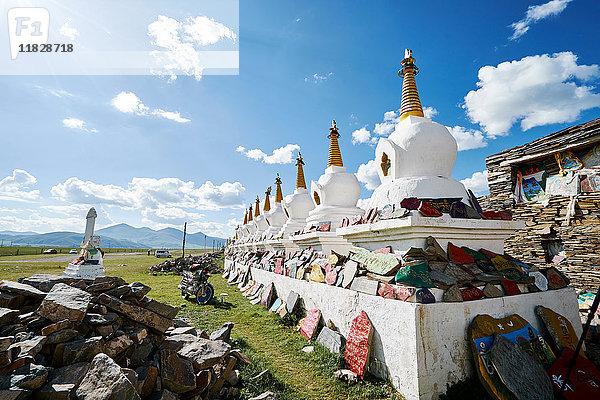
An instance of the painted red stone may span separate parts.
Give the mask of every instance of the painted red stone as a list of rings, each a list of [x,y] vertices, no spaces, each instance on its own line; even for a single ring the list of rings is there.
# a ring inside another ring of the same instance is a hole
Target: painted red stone
[[[486,258],[490,260],[495,257],[497,256],[501,256],[503,255],[484,249],[480,249],[479,252],[485,255]]]
[[[389,254],[391,253],[392,249],[392,247],[391,246],[387,246],[382,248],[381,248],[374,251],[374,253]]]
[[[419,204],[418,211],[423,215],[429,217],[438,217],[443,215],[443,213],[430,205],[427,202],[421,201],[420,206]]]
[[[356,225],[362,224],[363,220],[361,215],[355,215],[350,218],[349,223],[351,226]]]
[[[312,340],[317,329],[321,315],[321,311],[318,309],[313,309],[308,312],[306,316],[303,320],[301,325],[300,332],[303,336],[309,340]]]
[[[501,280],[501,283],[506,293],[506,295],[516,295],[521,294],[521,292],[516,282],[508,280]]]
[[[415,288],[402,286],[396,286],[395,288],[394,286],[395,297],[400,300],[405,301],[415,293]]]
[[[505,220],[512,220],[512,214],[508,213],[510,212],[503,211],[501,211],[497,213],[500,218],[500,219]]]
[[[485,219],[492,220],[498,220],[502,219],[500,215],[497,212],[493,211],[484,211],[479,214]]]
[[[338,273],[336,269],[331,267],[328,263],[327,266],[329,266],[329,269],[326,269],[326,275],[325,280],[327,284],[332,285],[337,281]]]
[[[328,223],[323,223],[318,225],[317,231],[325,232],[329,232],[330,230],[330,224]]]
[[[410,210],[416,210],[419,208],[420,202],[421,201],[414,197],[410,197],[412,198],[407,198],[403,199],[401,203],[401,207]]]
[[[386,283],[382,282],[380,282],[378,290],[378,294],[382,297],[389,299],[395,299],[395,292],[394,287]]]
[[[583,357],[578,356],[575,363],[575,367],[569,376],[565,390],[562,394],[566,400],[587,399],[600,399],[600,372],[591,361]],[[565,378],[569,364],[574,354],[574,350],[565,347],[560,357],[547,371],[551,379],[553,387],[556,391],[560,390]]]
[[[461,294],[464,301],[477,300],[481,299],[485,296],[484,295],[483,291],[476,287],[472,286],[460,290]]]
[[[348,335],[345,348],[344,357],[349,369],[358,375],[362,378],[366,372],[369,360],[370,352],[370,348],[373,332],[373,327],[367,315],[364,311],[362,311],[357,317],[353,319],[349,334]]]
[[[469,263],[473,263],[474,259],[463,249],[452,244],[452,243],[448,242],[447,252],[449,257],[451,261],[458,264]]]

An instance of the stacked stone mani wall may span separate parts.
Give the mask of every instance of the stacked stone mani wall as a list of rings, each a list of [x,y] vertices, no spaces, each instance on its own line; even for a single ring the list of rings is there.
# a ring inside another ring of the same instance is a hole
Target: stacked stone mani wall
[[[508,239],[505,243],[506,253],[540,267],[546,267],[554,264],[548,263],[543,246],[545,240],[559,240],[562,244],[566,258],[558,265],[559,269],[567,274],[575,288],[596,292],[600,277],[600,193],[582,193],[578,196],[575,212],[567,225],[566,220],[568,206],[571,199],[567,196],[552,196],[546,206],[539,202],[515,203],[514,193],[518,169],[531,165],[543,165],[549,175],[559,174],[559,169],[554,154],[566,145],[575,147],[569,150],[580,158],[600,142],[600,119],[561,131],[527,144],[488,157],[486,161],[490,194],[479,199],[483,208],[493,210],[507,210],[513,213],[513,220],[521,220],[525,222],[526,228]],[[539,152],[540,156],[519,162],[514,161]]]

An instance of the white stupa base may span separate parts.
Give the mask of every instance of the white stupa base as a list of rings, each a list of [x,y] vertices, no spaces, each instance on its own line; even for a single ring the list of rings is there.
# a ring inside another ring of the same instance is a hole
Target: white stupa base
[[[289,239],[290,236],[297,232],[302,230],[306,224],[306,219],[289,219],[283,226],[279,234],[279,235],[285,239]]]
[[[94,265],[90,264],[76,265],[69,263],[69,264],[63,273],[63,277],[64,276],[72,278],[77,278],[89,280],[92,280],[98,277],[104,277],[104,271],[102,262],[98,263],[100,264]]]
[[[286,256],[288,256],[292,253],[300,250],[300,248],[295,242],[290,239],[280,239],[279,242],[284,246],[285,250]]]
[[[313,232],[290,237],[292,238],[290,239],[301,249],[311,248],[328,256],[333,251],[340,254],[347,254],[352,246],[350,242],[332,232]]]
[[[389,204],[395,205],[399,207],[403,199],[413,197],[426,199],[437,198],[460,198],[465,204],[469,204],[468,195],[463,185],[459,182],[452,178],[441,177],[437,176],[423,176],[421,177],[404,177],[385,182],[375,189],[370,199],[369,204],[370,208],[376,207],[380,209]]]
[[[363,215],[365,211],[357,207],[349,207],[327,206],[320,205],[310,212],[305,224],[307,227],[313,225],[323,222],[330,222],[330,228],[332,232],[339,227],[342,219],[346,217],[351,217],[357,215]]]
[[[456,246],[466,246],[475,250],[484,249],[502,254],[504,250],[504,243],[507,238],[515,234],[517,230],[524,229],[525,225],[523,221],[490,220],[476,219],[464,219],[452,218],[447,214],[437,217],[427,217],[416,215],[418,211],[413,211],[413,215],[397,219],[384,220],[369,224],[356,225],[337,229],[335,233],[357,246],[373,250],[390,245],[395,252],[400,253],[407,251],[411,247],[426,248],[426,238],[431,235],[436,239],[442,248],[446,250],[448,242],[452,242]]]
[[[265,240],[269,240],[278,238],[282,229],[282,226],[270,226],[270,227],[264,236],[265,236]]]
[[[272,240],[267,240],[263,241],[264,246],[267,251],[274,251],[274,252],[285,249],[284,248],[284,244],[279,240],[275,239],[270,239]]]

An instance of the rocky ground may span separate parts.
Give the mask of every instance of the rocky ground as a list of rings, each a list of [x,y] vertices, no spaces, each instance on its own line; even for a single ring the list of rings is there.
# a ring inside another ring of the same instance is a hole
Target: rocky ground
[[[218,272],[216,270],[218,265],[217,260],[224,254],[221,252],[214,252],[194,256],[180,257],[174,259],[170,259],[149,268],[152,272],[171,273],[176,273],[181,275],[183,271],[188,270],[194,265],[199,265],[204,268],[207,268],[213,272]]]

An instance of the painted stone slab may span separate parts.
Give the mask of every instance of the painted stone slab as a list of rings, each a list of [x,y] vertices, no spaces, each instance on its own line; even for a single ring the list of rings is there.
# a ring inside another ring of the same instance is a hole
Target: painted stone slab
[[[356,225],[362,224],[362,216],[360,215],[356,215],[349,218],[349,225],[353,226]]]
[[[492,220],[498,220],[502,219],[498,213],[494,211],[484,211],[480,213],[480,214],[483,219]]]
[[[273,304],[269,310],[269,312],[273,312],[273,313],[277,311],[281,306],[282,302],[280,298],[277,298],[273,303]]]
[[[553,290],[560,289],[568,286],[568,281],[564,275],[558,271],[555,267],[552,267],[542,272],[544,272],[547,278],[548,282],[548,287]]]
[[[535,311],[542,321],[552,340],[555,349],[560,353],[563,349],[568,348],[574,351],[576,348],[579,339],[568,319],[550,309],[540,305],[535,308]],[[583,350],[581,348],[579,355],[585,357]]]
[[[313,263],[311,267],[312,267],[310,274],[310,280],[315,282],[319,282],[321,283],[325,282],[325,277],[323,273],[322,269],[317,263]]]
[[[297,273],[298,269],[298,263],[297,261],[295,262],[291,262],[289,265],[289,277],[296,278]]]
[[[476,371],[483,386],[493,399],[506,400],[513,400],[514,396],[504,384],[492,365],[490,351],[494,342],[494,335],[499,334],[516,344],[528,354],[539,362],[544,366],[555,361],[554,355],[549,347],[536,330],[524,319],[518,315],[514,314],[507,317],[498,319],[488,315],[477,315],[472,321],[468,330],[468,340],[471,346],[475,363]]]
[[[424,201],[421,201],[421,202],[418,209],[419,213],[427,217],[439,217],[443,215],[443,213],[437,209],[433,207],[428,203]]]
[[[414,197],[410,198],[406,198],[401,201],[401,207],[408,210],[416,210],[418,209],[420,204],[420,200]]]
[[[479,213],[480,213],[483,211],[478,201],[476,196],[474,194],[470,189],[467,189],[467,191],[470,203],[473,208]]]
[[[575,362],[575,366],[569,377],[565,389],[562,393],[565,399],[569,400],[592,399],[600,399],[600,372],[592,362],[583,357],[578,356]],[[560,357],[547,371],[550,377],[555,390],[559,391],[565,379],[569,364],[574,355],[574,350],[565,347]]]
[[[528,273],[529,276],[534,278],[534,285],[541,291],[547,291],[548,289],[548,281],[547,279],[541,272],[537,271],[533,271]]]
[[[367,315],[363,310],[359,315],[353,319],[352,323],[345,347],[344,358],[350,370],[357,374],[362,378],[367,370],[369,360],[371,343],[374,329]]]
[[[466,205],[461,202],[463,201],[453,202],[450,208],[450,212],[449,213],[452,218],[461,218],[465,219],[468,218],[467,210],[466,209]]]
[[[337,279],[334,285],[334,286],[341,287],[343,283],[344,275],[344,268],[340,268],[337,273]]]
[[[369,279],[365,277],[355,277],[352,282],[350,289],[360,292],[372,295],[377,295],[378,288],[379,284],[379,281]]]
[[[415,294],[415,288],[403,286],[396,286],[394,289],[395,293],[395,297],[400,300],[405,301],[409,298]]]
[[[325,278],[325,282],[330,285],[334,285],[337,281],[338,275],[338,273],[336,269],[332,267],[327,270]]]
[[[429,261],[428,263],[430,270],[435,270],[441,272],[443,272],[446,268],[448,264],[448,262],[444,261]]]
[[[467,301],[483,299],[481,298],[485,297],[485,296],[482,290],[476,287],[472,286],[460,290],[463,298],[463,300]]]
[[[295,313],[298,306],[299,300],[300,299],[299,294],[293,291],[290,291],[287,298],[286,304],[287,310],[289,314],[293,314]]]
[[[330,231],[331,223],[330,221],[326,221],[328,222],[323,222],[319,223],[318,228],[317,226],[317,231],[324,232],[328,232]]]
[[[508,280],[501,280],[501,283],[506,295],[508,295],[508,296],[521,294],[521,292],[516,282]]]
[[[443,301],[446,302],[462,302],[463,298],[460,290],[458,286],[454,285],[449,288],[444,292],[443,297]]]
[[[482,253],[478,251],[465,246],[462,246],[461,249],[463,250],[469,255],[476,261],[481,260],[487,260],[486,256]]]
[[[350,251],[350,259],[363,264],[368,271],[382,275],[389,275],[394,273],[400,266],[400,261],[393,254],[375,253],[363,248],[353,246]]]
[[[392,252],[392,248],[391,246],[387,246],[376,250],[374,250],[374,253],[379,254],[389,254]]]
[[[490,283],[487,283],[483,290],[485,297],[489,298],[493,298],[502,297],[504,292],[494,285]]]
[[[265,287],[265,289],[262,294],[261,298],[260,303],[267,308],[270,308],[271,304],[272,304],[274,291],[274,287],[273,283],[270,283],[269,285]]]
[[[340,333],[333,330],[326,326],[324,326],[317,337],[317,341],[324,347],[328,349],[331,353],[340,354],[344,350],[345,344],[345,338]]]
[[[445,268],[444,273],[453,277],[457,279],[459,283],[467,283],[472,281],[473,277],[469,274],[463,270],[457,265],[453,263],[448,263],[447,267]]]
[[[331,254],[328,259],[328,264],[329,264],[333,266],[337,265],[339,261],[339,256],[336,254]]]
[[[425,288],[432,287],[434,286],[429,273],[428,267],[426,262],[419,262],[419,263],[410,265],[406,265],[400,268],[397,273],[395,279],[397,283],[403,283],[411,286]]]
[[[456,285],[459,281],[454,277],[434,269],[432,269],[429,273],[431,278],[434,283],[434,284],[438,284],[446,287]]]
[[[443,213],[450,213],[450,208],[453,203],[462,200],[459,198],[438,198],[434,199],[428,198],[423,198],[419,200],[426,201],[429,205]]]
[[[437,302],[436,301],[434,295],[427,288],[423,288],[416,291],[416,298],[417,302],[425,304],[429,304]]]
[[[276,265],[274,271],[274,273],[281,275],[283,275],[283,269],[282,265]]]
[[[385,220],[386,219],[390,219],[392,214],[394,210],[394,206],[390,204],[386,204],[382,209],[379,216],[379,219]]]
[[[465,263],[472,263],[475,261],[472,256],[468,254],[465,250],[454,245],[450,242],[448,242],[447,252],[449,257],[451,261],[458,264]]]
[[[503,220],[512,220],[512,214],[508,212],[504,211],[499,211],[498,214],[499,218]]]
[[[430,254],[435,256],[438,260],[444,261],[448,261],[448,257],[447,254],[439,244],[436,239],[432,236],[428,236],[426,239],[427,247],[425,251]]]
[[[529,400],[554,400],[553,390],[551,381],[544,368],[533,359],[526,353],[520,349],[518,345],[507,339],[503,335],[496,334],[494,337],[494,342],[490,352],[490,360],[500,378],[507,388],[517,399]]]
[[[348,260],[345,265],[344,269],[342,285],[343,288],[349,288],[356,274],[358,269],[358,265],[356,261]]]
[[[317,329],[321,316],[321,311],[318,309],[313,309],[308,312],[306,316],[303,320],[301,326],[300,331],[303,336],[309,340],[312,340]]]
[[[495,268],[499,271],[503,273],[506,278],[512,280],[516,280],[520,279],[523,275],[523,271],[521,267],[517,264],[511,261],[504,257],[498,255],[494,257],[490,260]]]
[[[380,281],[379,286],[378,293],[381,297],[389,299],[395,299],[395,294],[394,287],[386,283]]]
[[[282,302],[282,306],[280,307],[279,308],[276,312],[281,318],[284,318],[287,314],[288,316],[287,306],[285,302]]]
[[[412,212],[411,211],[405,208],[399,207],[395,209],[394,210],[391,214],[389,219],[395,219],[402,218],[410,214]]]

